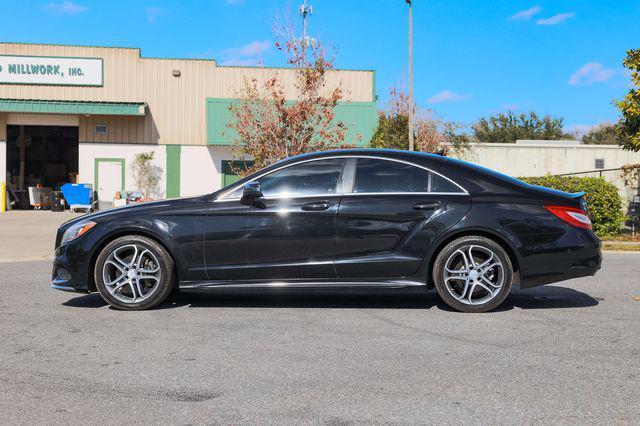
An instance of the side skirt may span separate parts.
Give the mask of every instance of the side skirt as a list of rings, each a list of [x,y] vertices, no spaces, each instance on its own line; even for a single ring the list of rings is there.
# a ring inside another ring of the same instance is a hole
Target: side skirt
[[[203,281],[195,282],[183,281],[179,283],[179,290],[194,290],[236,289],[274,289],[278,288],[293,289],[332,289],[337,290],[378,289],[396,289],[412,287],[425,287],[428,285],[424,282],[408,280],[390,280],[378,281],[374,280],[346,281],[335,280],[317,281],[287,280],[249,280],[245,281]]]

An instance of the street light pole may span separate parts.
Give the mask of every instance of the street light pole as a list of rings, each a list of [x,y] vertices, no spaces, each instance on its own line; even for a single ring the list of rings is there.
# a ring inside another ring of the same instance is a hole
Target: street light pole
[[[412,68],[413,58],[412,37],[413,39],[412,22],[412,0],[405,0],[409,5],[409,24],[408,28],[409,36],[409,44],[408,48],[409,52],[409,73],[408,92],[409,107],[408,128],[409,134],[409,150],[414,152],[414,113],[413,90],[413,72]]]

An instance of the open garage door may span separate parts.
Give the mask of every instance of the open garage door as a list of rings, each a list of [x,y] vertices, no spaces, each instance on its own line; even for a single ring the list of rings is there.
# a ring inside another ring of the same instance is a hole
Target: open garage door
[[[63,184],[76,181],[79,169],[78,162],[79,129],[75,126],[46,125],[48,126],[9,124],[7,128],[6,169],[10,174],[11,185],[17,192],[25,194],[28,187],[41,185],[58,191]],[[23,199],[20,207],[26,207]]]

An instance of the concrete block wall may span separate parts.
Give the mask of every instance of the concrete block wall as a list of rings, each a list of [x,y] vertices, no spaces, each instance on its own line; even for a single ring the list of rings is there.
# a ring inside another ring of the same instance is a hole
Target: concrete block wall
[[[502,144],[494,143],[472,144],[470,151],[454,156],[514,177],[520,177],[543,176],[547,174],[561,174],[581,172],[595,170],[595,159],[604,159],[604,169],[619,168],[627,164],[640,163],[640,152],[625,151],[620,146],[602,145],[567,145],[559,144],[554,141],[541,141],[540,143],[514,144]],[[620,194],[626,198],[627,191],[618,171],[602,172],[603,177],[617,186]],[[593,173],[585,176],[598,176],[600,173]]]

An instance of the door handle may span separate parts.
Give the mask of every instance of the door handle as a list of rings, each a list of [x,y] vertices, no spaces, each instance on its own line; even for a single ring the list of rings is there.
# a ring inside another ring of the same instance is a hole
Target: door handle
[[[435,202],[427,202],[423,203],[421,202],[414,204],[413,208],[417,210],[435,210],[439,208],[440,208],[441,204],[440,200]]]
[[[322,201],[318,202],[313,202],[302,205],[301,209],[304,211],[321,211],[326,210],[330,207],[330,203],[327,201]]]

